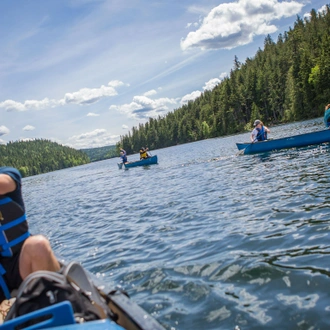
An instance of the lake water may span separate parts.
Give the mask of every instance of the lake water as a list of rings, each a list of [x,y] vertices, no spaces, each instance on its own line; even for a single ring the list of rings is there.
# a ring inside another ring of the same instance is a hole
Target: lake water
[[[241,329],[330,329],[330,173],[329,168],[330,154],[328,146],[289,150],[259,155],[237,156],[236,142],[249,141],[249,133],[239,135],[213,139],[152,151],[158,155],[159,165],[122,170],[117,167],[118,158],[27,178],[23,180],[23,190],[31,232],[44,234],[49,238],[57,255],[68,261],[78,261],[111,289],[117,287],[125,289],[133,299],[150,313],[167,329],[233,329],[237,326]],[[275,138],[323,129],[322,119],[272,127],[270,137]],[[138,160],[138,155],[131,155],[128,160]]]

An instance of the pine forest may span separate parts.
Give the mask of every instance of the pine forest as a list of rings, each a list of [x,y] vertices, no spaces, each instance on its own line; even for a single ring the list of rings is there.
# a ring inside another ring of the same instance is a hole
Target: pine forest
[[[211,138],[244,132],[251,129],[255,119],[260,119],[268,126],[277,124],[310,119],[323,116],[325,104],[330,103],[330,10],[328,5],[325,11],[321,12],[311,11],[310,16],[303,19],[298,16],[293,27],[283,34],[279,35],[275,43],[269,35],[264,39],[264,49],[259,49],[253,58],[248,58],[242,64],[236,56],[233,60],[234,64],[228,76],[224,79],[211,91],[204,91],[200,97],[165,115],[156,119],[151,118],[145,123],[133,128],[127,135],[122,136],[116,148],[124,148],[128,154],[135,153],[143,146],[155,149]]]
[[[0,166],[8,166],[17,168],[23,177],[35,175],[71,167],[85,164],[91,162],[87,154],[81,151],[52,142],[48,140],[37,139],[30,141],[24,141],[10,142],[6,145],[0,145]]]

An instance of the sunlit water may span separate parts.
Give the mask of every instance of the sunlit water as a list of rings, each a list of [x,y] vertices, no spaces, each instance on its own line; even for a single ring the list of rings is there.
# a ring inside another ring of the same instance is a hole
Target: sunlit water
[[[242,329],[330,329],[330,323],[330,242],[329,238],[330,222],[330,155],[328,146],[298,149],[251,156],[237,156],[236,142],[247,142],[250,135],[246,134],[224,137],[153,151],[158,157],[159,165],[121,170],[117,167],[118,158],[23,179],[23,190],[31,231],[45,234],[50,240],[57,255],[66,260],[77,260],[111,289],[117,287],[125,289],[133,299],[149,312],[167,329],[233,329],[237,326]],[[323,129],[321,119],[272,128],[271,138],[280,137]],[[128,160],[135,160],[139,157],[133,154]]]

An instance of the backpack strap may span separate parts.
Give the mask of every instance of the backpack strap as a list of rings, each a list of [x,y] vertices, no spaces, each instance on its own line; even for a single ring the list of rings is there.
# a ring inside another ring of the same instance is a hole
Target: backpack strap
[[[95,286],[88,274],[80,264],[76,262],[71,262],[66,266],[65,266],[62,272],[67,278],[69,282],[73,283],[82,290],[85,294],[89,296],[90,300],[94,303],[94,305],[98,311],[99,316],[102,320],[109,317],[114,318],[106,303]]]

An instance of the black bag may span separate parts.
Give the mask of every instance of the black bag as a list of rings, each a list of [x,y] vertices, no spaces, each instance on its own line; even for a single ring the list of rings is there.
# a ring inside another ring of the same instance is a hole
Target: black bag
[[[64,301],[70,301],[74,312],[74,317],[77,323],[107,318],[113,318],[113,316],[99,292],[93,284],[83,268],[78,263],[72,263],[62,269],[60,273],[45,271],[38,271],[31,274],[23,281],[18,290],[15,302],[6,317],[5,322],[13,319],[17,317]]]

